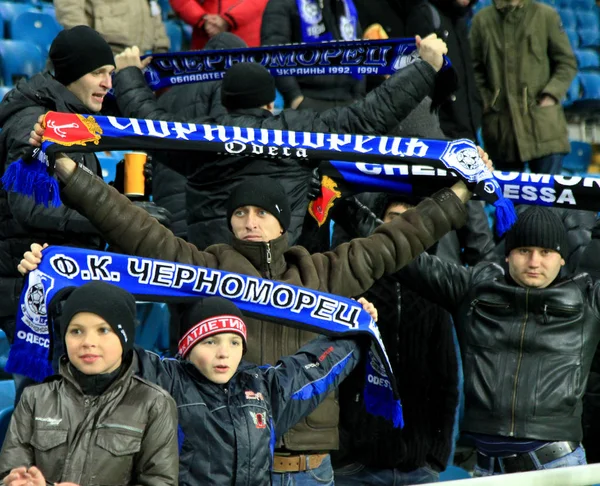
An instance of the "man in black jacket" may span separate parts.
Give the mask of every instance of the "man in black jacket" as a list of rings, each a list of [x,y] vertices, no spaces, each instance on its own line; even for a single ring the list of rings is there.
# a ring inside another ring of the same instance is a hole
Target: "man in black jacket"
[[[477,132],[481,124],[482,109],[480,97],[476,86],[472,64],[468,32],[467,19],[473,4],[478,0],[417,0],[406,18],[407,35],[427,35],[435,31],[448,45],[449,57],[458,77],[457,88],[440,106],[439,115],[441,127],[445,134],[451,138],[466,138],[476,141]]]
[[[106,92],[112,87],[111,76],[114,69],[114,59],[110,47],[97,32],[86,26],[79,26],[61,32],[52,43],[49,56],[54,68],[54,75],[48,73],[38,74],[28,81],[22,80],[4,99],[0,107],[0,155],[3,165],[3,171],[29,148],[28,141],[31,129],[40,115],[52,110],[62,112],[91,114],[100,112]],[[57,207],[36,206],[34,200],[17,194],[0,191],[0,325],[11,339],[14,331],[15,315],[23,281],[21,275],[15,271],[15,263],[33,242],[42,240],[52,244],[71,245],[96,249],[104,248],[103,241],[94,227],[76,211],[63,206]],[[101,176],[101,168],[95,154],[74,154],[74,159]]]
[[[362,33],[358,20],[358,16],[353,0],[302,0],[301,5],[295,0],[269,0],[263,14],[261,30],[261,45],[277,45],[335,40],[354,40],[361,37]],[[359,79],[350,75],[324,75],[320,76],[280,77],[276,81],[276,85],[284,99],[286,107],[297,109],[310,109],[321,111],[337,106],[347,105],[365,95],[365,79]]]
[[[594,284],[590,276],[585,273],[562,279],[559,274],[568,253],[566,231],[561,219],[547,208],[535,206],[520,214],[517,222],[507,235],[505,250],[508,274],[498,265],[486,262],[467,269],[424,254],[402,272],[403,283],[453,313],[463,359],[465,386],[465,414],[461,429],[474,440],[477,450],[476,475],[480,476],[585,464],[586,458],[582,446],[582,400],[593,357],[600,338],[600,284]]]
[[[333,108],[321,113],[311,110],[285,110],[275,117],[272,112],[275,95],[274,81],[265,69],[251,63],[238,63],[228,71],[223,82],[229,84],[228,113],[215,118],[199,117],[181,118],[160,109],[140,70],[141,64],[138,48],[128,49],[116,57],[118,71],[114,80],[115,90],[119,107],[124,116],[145,119],[183,121],[271,129],[317,132],[355,133],[375,135],[384,135],[399,124],[435,88],[436,74],[441,68],[442,55],[446,50],[445,44],[434,35],[422,40],[419,47],[421,59],[396,73],[366,97],[350,106]],[[292,221],[288,229],[289,241],[293,245],[299,236],[308,203],[307,197],[308,183],[312,168],[291,159],[274,160],[257,158],[253,161],[247,157],[199,155],[192,152],[187,156],[189,160],[201,160],[203,165],[197,164],[198,176],[192,178],[188,194],[188,239],[201,249],[213,243],[225,243],[231,241],[224,210],[227,196],[234,185],[250,175],[266,175],[279,180],[288,195],[292,209]],[[165,163],[186,158],[180,154],[175,157],[165,157]],[[219,192],[215,193],[214,181],[219,181]],[[179,171],[178,164],[172,163],[173,168]],[[190,194],[196,190],[198,198]]]

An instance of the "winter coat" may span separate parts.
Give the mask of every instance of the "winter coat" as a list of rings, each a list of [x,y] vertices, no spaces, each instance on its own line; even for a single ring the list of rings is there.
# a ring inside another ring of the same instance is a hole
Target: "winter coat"
[[[363,96],[365,91],[365,85],[364,80],[359,80],[349,75],[319,75],[294,77],[287,76],[275,78],[277,88],[282,95],[287,107],[297,97],[304,96],[307,104],[312,100],[319,100],[348,103]],[[296,0],[269,0],[263,15],[263,19],[261,31],[261,45],[278,45],[303,42],[301,31],[301,23]],[[326,31],[330,33],[335,40],[343,40],[339,31],[339,17],[344,14],[344,3],[339,0],[327,0],[321,3],[321,10]],[[362,31],[358,25],[357,38],[361,37]]]
[[[81,485],[130,485],[161,486],[178,484],[177,415],[175,402],[164,390],[134,375],[137,365],[136,357],[122,375],[100,396],[85,396],[70,370],[68,362],[63,358],[60,367],[60,374],[41,384],[31,385],[25,389],[12,417],[0,456],[0,477],[4,478],[13,468],[37,465],[49,485],[58,482],[70,482]]]
[[[129,254],[225,270],[247,275],[275,280],[344,296],[356,296],[367,290],[382,275],[395,272],[447,232],[463,224],[466,216],[464,206],[451,190],[442,190],[393,222],[380,226],[370,238],[354,240],[326,253],[310,255],[303,247],[289,247],[286,234],[268,242],[257,242],[234,239],[232,245],[214,245],[203,251],[176,237],[143,210],[132,205],[127,198],[83,170],[77,168],[62,192],[62,197],[74,205],[93,222],[107,239]],[[259,364],[276,362],[280,357],[292,354],[303,344],[316,336],[312,333],[288,328],[269,322],[247,317],[248,342],[252,343],[246,357],[251,362]],[[290,433],[283,436],[283,446],[290,450],[331,450],[338,447],[337,425],[338,419],[337,405],[332,399],[327,401]]]
[[[556,153],[568,153],[570,149],[566,121],[561,103],[577,71],[576,60],[558,13],[550,6],[530,0],[523,0],[520,6],[512,9],[505,6],[507,0],[495,0],[495,4],[482,9],[474,16],[471,31],[471,47],[476,83],[483,101],[482,133],[486,150],[492,159],[509,163],[522,162]],[[538,102],[545,95],[551,95],[557,102],[554,106],[540,107]]]
[[[178,172],[160,162],[166,154],[159,152],[153,154],[153,170],[152,187],[153,201],[159,206],[166,208],[172,215],[170,228],[176,236],[187,238],[187,217],[186,198],[187,172],[196,172],[193,168],[189,171],[183,166]],[[211,81],[171,87],[158,101],[158,106],[168,112],[174,114],[177,119],[192,119],[210,116],[214,118],[225,114],[226,110],[221,103],[220,94],[220,81]],[[222,49],[242,47],[247,47],[245,43],[235,35],[228,33],[221,33],[211,38],[206,45],[205,49]],[[179,159],[177,163],[188,163]]]
[[[600,338],[600,283],[594,284],[589,274],[583,273],[564,279],[557,279],[546,288],[520,287],[498,264],[484,263],[466,268],[423,254],[401,272],[403,283],[452,313],[459,340],[464,371],[465,413],[461,425],[463,431],[508,437],[547,441],[582,441],[582,401],[593,357]]]
[[[455,6],[455,0],[422,0],[416,4],[410,12],[406,22],[408,37],[416,35],[426,36],[434,32],[445,41],[448,47],[448,55],[456,72],[458,79],[457,90],[441,104],[439,111],[440,124],[445,135],[452,139],[466,138],[477,141],[477,132],[481,123],[481,101],[475,82],[468,35],[467,19],[470,7],[462,8]]]
[[[140,70],[136,68],[127,68],[115,75],[114,84],[120,109],[124,116],[146,119],[182,121],[260,128],[317,132],[386,134],[400,123],[435,87],[435,71],[428,63],[420,61],[411,65],[397,73],[363,99],[347,107],[339,107],[320,113],[310,110],[284,110],[278,117],[261,108],[232,111],[215,119],[191,117],[187,119],[177,117],[158,108],[152,92],[148,87]],[[193,152],[186,155],[180,152],[166,157],[163,161],[170,164],[173,160],[173,168],[181,171],[182,160],[191,171],[195,163],[198,170],[190,180],[187,193],[188,217],[188,239],[202,249],[214,243],[225,243],[231,241],[226,218],[226,202],[232,187],[245,177],[257,174],[265,175],[278,179],[288,195],[292,211],[291,225],[288,229],[290,241],[293,245],[299,236],[308,205],[308,182],[313,167],[309,163],[286,159],[268,159],[228,156],[214,156],[204,153]]]
[[[193,27],[191,50],[203,49],[210,38],[204,29],[204,16],[208,14],[218,14],[228,23],[229,31],[242,39],[250,47],[260,47],[260,35],[262,15],[268,0],[206,0],[202,1],[192,0],[170,0],[171,7],[182,20]]]
[[[105,246],[96,229],[76,211],[64,205],[56,207],[47,207],[36,205],[34,199],[12,192],[0,191],[0,316],[15,316],[23,280],[16,267],[33,242],[44,242],[95,249],[100,249]],[[20,158],[23,152],[30,149],[29,135],[39,116],[50,110],[71,113],[90,113],[80,100],[49,74],[37,74],[29,80],[21,80],[14,89],[7,94],[0,105],[0,160],[3,164],[2,173],[14,161]],[[83,164],[95,173],[101,176],[101,167],[94,153],[82,154],[74,153],[71,158]]]
[[[260,367],[243,361],[232,379],[224,385],[215,384],[203,376],[191,362],[172,359],[161,360],[157,355],[140,350],[142,377],[160,385],[171,394],[177,403],[181,443],[179,482],[180,486],[227,485],[267,486],[271,484],[273,449],[276,439],[316,408],[354,368],[360,359],[360,354],[356,341],[350,340],[319,338],[307,344],[294,355],[281,358],[275,366]]]
[[[79,25],[87,25],[100,33],[110,46],[115,54],[122,52],[125,48],[137,45],[141,52],[167,52],[170,47],[170,41],[159,11],[153,14],[149,0],[55,0],[54,4],[57,21],[66,29]]]

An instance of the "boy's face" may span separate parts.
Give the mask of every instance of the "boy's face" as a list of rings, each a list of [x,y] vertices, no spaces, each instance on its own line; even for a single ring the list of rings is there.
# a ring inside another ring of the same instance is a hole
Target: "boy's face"
[[[221,384],[225,384],[232,378],[238,367],[242,358],[243,352],[243,340],[241,336],[235,333],[221,333],[208,337],[196,344],[189,353],[188,358],[204,376],[214,383]]]
[[[115,334],[110,325],[99,316],[88,312],[82,312],[75,315],[71,320],[67,328],[65,339],[67,353],[70,363],[84,374],[91,375],[109,373],[115,370],[121,365],[123,350],[119,337]]]

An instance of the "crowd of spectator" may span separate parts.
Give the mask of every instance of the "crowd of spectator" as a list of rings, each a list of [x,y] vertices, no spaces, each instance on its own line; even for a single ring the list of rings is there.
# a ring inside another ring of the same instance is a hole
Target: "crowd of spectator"
[[[360,339],[329,338],[245,313],[221,297],[202,298],[190,305],[169,305],[170,348],[159,355],[134,343],[138,313],[133,295],[113,284],[95,282],[61,292],[47,305],[56,374],[41,384],[16,374],[14,411],[0,451],[0,476],[6,486],[116,484],[405,485],[437,482],[448,466],[458,464],[475,477],[600,463],[600,274],[597,263],[600,228],[592,211],[520,206],[516,223],[502,239],[495,235],[485,203],[471,200],[473,188],[460,181],[427,197],[378,193],[353,194],[337,204],[327,224],[315,231],[307,210],[314,193],[320,161],[197,152],[152,151],[146,163],[146,203],[125,195],[122,165],[113,181],[104,181],[101,158],[90,152],[59,154],[53,176],[58,178],[63,206],[44,206],[21,194],[0,189],[0,328],[11,342],[15,337],[17,310],[27,274],[38,267],[48,244],[102,250],[234,272],[357,299],[377,321],[403,405],[405,428],[394,428],[387,419],[369,415],[364,392],[366,347]],[[533,0],[497,0],[473,12],[478,0],[170,0],[170,5],[154,0],[54,0],[56,18],[63,27],[49,46],[46,70],[17,81],[0,102],[0,156],[4,170],[42,141],[41,115],[49,111],[204,124],[310,132],[472,140],[485,165],[507,171],[559,174],[570,145],[563,104],[579,67],[558,10]],[[261,64],[240,61],[227,70],[223,79],[178,86],[154,93],[144,77],[144,54],[167,52],[171,45],[163,19],[169,9],[192,28],[190,50],[213,50],[356,39],[415,38],[418,59],[389,76],[318,75],[273,77]],[[444,54],[451,60],[452,70],[442,69]]]

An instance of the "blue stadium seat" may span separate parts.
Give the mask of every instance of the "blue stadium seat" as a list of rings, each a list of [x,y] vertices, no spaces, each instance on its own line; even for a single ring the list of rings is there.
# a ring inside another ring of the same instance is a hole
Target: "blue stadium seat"
[[[600,29],[594,28],[590,29],[586,28],[579,28],[578,33],[580,41],[579,43],[580,47],[600,47]]]
[[[38,6],[41,10],[42,13],[45,13],[50,15],[54,18],[56,19],[55,8],[53,4],[51,3],[43,2],[39,2]]]
[[[593,11],[583,10],[577,10],[576,13],[577,24],[578,28],[589,29],[594,29],[598,30],[599,26],[598,25],[598,13]]]
[[[167,304],[163,303],[141,302],[137,302],[137,318],[140,323],[136,329],[136,334],[135,343],[147,350],[162,354],[168,351],[169,347],[170,335],[169,329],[170,325],[170,313]]]
[[[4,40],[0,40],[0,54],[1,70],[4,81],[4,85],[14,85],[19,78],[24,77],[29,78],[43,70],[45,66],[45,57],[38,46],[25,41]]]
[[[567,154],[563,160],[562,173],[570,175],[579,175],[586,174],[592,158],[592,146],[588,143],[576,141],[571,141],[571,150],[569,154]]]
[[[567,103],[571,103],[574,101],[579,99],[580,97],[581,83],[580,85],[579,75],[576,75],[568,90],[566,95],[566,99]]]
[[[12,32],[10,26],[10,24],[14,18],[25,12],[32,11],[37,11],[35,7],[30,3],[1,2],[0,3],[0,17],[3,19],[4,23],[3,37],[12,38]]]
[[[562,8],[558,10],[558,12],[562,21],[565,29],[570,29],[575,30],[577,26],[576,18],[574,12],[570,9],[566,8]]]
[[[99,152],[95,154],[99,160],[102,169],[102,173],[104,181],[108,183],[114,181],[116,176],[116,166],[120,159],[116,157],[113,153],[109,152]]]
[[[0,409],[3,409],[14,404],[15,396],[15,385],[13,379],[9,380],[0,380]]]
[[[10,347],[10,344],[6,335],[4,331],[0,330],[0,370],[4,370],[8,356],[9,351]],[[0,408],[2,399],[1,395],[2,391],[0,389]]]
[[[183,32],[179,22],[170,20],[164,22],[167,34],[170,39],[171,45],[170,51],[175,52],[181,51],[183,40]]]
[[[582,72],[579,76],[583,93],[581,99],[588,100],[600,100],[600,73],[594,72]]]
[[[579,69],[593,69],[600,68],[600,58],[598,52],[590,49],[575,49],[574,51]]]
[[[54,17],[46,13],[36,12],[25,12],[11,20],[10,28],[13,40],[20,40],[32,42],[38,45],[46,53],[49,51],[50,45],[62,28],[58,23]]]
[[[3,99],[6,94],[14,88],[14,86],[0,86],[0,101]]]
[[[570,0],[573,9],[578,10],[591,10],[595,7],[595,3],[594,0]],[[562,0],[566,2],[568,0]]]
[[[565,31],[569,39],[572,48],[575,49],[579,46],[579,36],[577,31],[572,29],[565,29]]]
[[[0,445],[2,444],[5,438],[10,422],[12,414],[14,409],[13,405],[12,405],[0,410]]]
[[[161,9],[161,11],[162,19],[166,21],[169,16],[169,14],[173,12],[169,2],[169,0],[158,0],[158,3]]]

